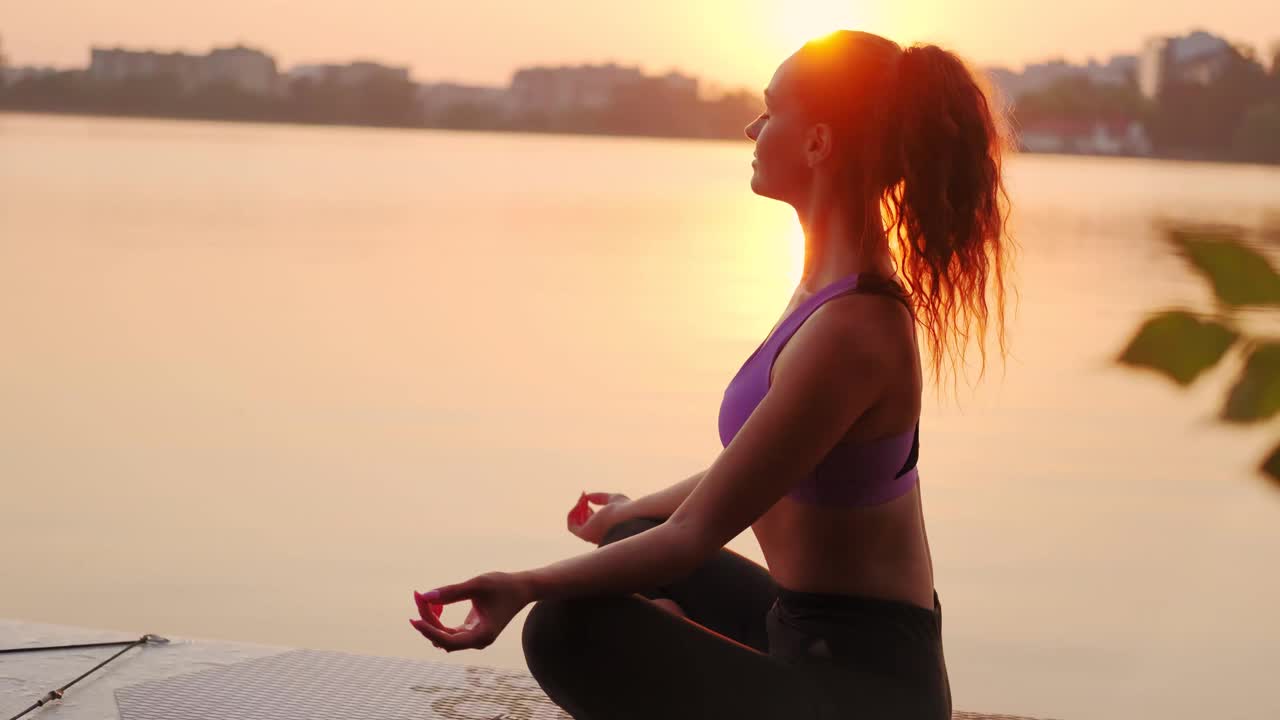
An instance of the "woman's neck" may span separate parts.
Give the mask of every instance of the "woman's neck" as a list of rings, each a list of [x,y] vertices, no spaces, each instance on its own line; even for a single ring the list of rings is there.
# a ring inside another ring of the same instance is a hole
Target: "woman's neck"
[[[894,272],[882,223],[871,221],[865,235],[841,204],[831,204],[825,212],[817,212],[799,217],[805,239],[804,262],[799,285],[807,294],[811,294],[842,278],[858,273],[891,278]]]

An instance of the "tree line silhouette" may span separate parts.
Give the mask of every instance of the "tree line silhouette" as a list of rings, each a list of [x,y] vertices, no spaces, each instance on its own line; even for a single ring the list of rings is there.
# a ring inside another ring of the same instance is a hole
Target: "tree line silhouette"
[[[731,91],[714,100],[702,99],[653,77],[619,86],[604,107],[551,112],[535,108],[511,113],[485,103],[459,103],[427,115],[418,99],[418,84],[399,78],[374,76],[357,83],[340,83],[328,78],[297,77],[284,79],[285,90],[276,96],[253,94],[225,81],[186,89],[176,75],[158,74],[111,81],[94,78],[81,69],[28,77],[0,89],[0,109],[98,114],[406,127],[587,133],[715,138],[744,138],[743,129],[763,108],[762,100],[746,90]]]
[[[284,77],[284,91],[273,97],[254,94],[226,82],[185,89],[177,76],[160,74],[113,81],[98,80],[82,69],[27,77],[0,89],[0,109],[59,112],[382,126],[744,139],[743,129],[764,109],[761,97],[742,88],[709,101],[654,77],[619,86],[605,106],[552,112],[536,108],[512,113],[486,103],[460,103],[427,114],[418,98],[418,85],[402,78],[373,76],[359,83],[340,83],[328,78]],[[1118,117],[1137,119],[1145,126],[1156,157],[1280,164],[1280,62],[1273,61],[1268,71],[1247,46],[1230,47],[1224,69],[1213,82],[1202,84],[1174,79],[1164,85],[1155,99],[1143,98],[1133,77],[1124,85],[1098,85],[1085,76],[1065,77],[1041,90],[1021,95],[1012,108],[1014,125],[1041,120],[1101,121]]]

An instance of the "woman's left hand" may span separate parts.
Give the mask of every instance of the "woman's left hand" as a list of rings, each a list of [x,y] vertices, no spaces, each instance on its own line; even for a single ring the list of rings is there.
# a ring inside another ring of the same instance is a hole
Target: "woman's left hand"
[[[489,572],[458,584],[442,586],[437,589],[438,597],[428,599],[428,593],[413,592],[421,619],[410,619],[411,625],[440,648],[448,652],[467,648],[482,649],[491,644],[519,611],[532,601],[528,585],[513,573]],[[444,625],[440,618],[444,605],[468,599],[472,600],[472,609],[461,627],[453,628]]]

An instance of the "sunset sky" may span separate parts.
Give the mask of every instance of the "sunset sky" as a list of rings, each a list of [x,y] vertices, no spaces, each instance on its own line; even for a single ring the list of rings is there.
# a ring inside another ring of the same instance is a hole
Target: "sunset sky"
[[[87,66],[90,45],[205,53],[212,47],[241,42],[273,54],[283,70],[300,63],[370,59],[411,67],[414,80],[506,85],[514,68],[537,64],[617,63],[638,66],[651,75],[677,68],[715,86],[763,88],[778,63],[805,39],[841,27],[877,32],[903,44],[918,41],[938,42],[980,65],[1001,64],[1014,67],[1059,56],[1077,62],[1135,51],[1145,35],[1182,34],[1198,27],[1263,50],[1280,38],[1280,3],[1261,0],[1180,0],[1115,3],[1111,0],[1077,0],[1063,3],[1017,0],[975,0],[965,3],[930,0],[839,2],[828,0],[661,0],[618,2],[614,0],[471,0],[459,3],[401,0],[113,0],[0,0],[0,39],[12,65]]]

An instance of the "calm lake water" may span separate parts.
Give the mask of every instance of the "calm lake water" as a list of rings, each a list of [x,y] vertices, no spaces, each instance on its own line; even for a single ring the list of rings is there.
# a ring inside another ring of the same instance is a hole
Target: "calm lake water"
[[[780,316],[798,277],[803,245],[791,208],[750,192],[750,143],[287,126],[0,114],[0,475],[3,491],[1,617],[520,668],[521,613],[490,648],[444,654],[408,626],[413,593],[492,570],[524,570],[592,550],[563,527],[580,490],[647,494],[708,466],[720,450],[715,421],[723,387]],[[1280,203],[1280,169],[1026,155],[1008,161],[1021,300],[1010,326],[1013,356],[975,389],[927,397],[922,424],[922,489],[956,709],[1067,718],[1259,718],[1280,716],[1274,673],[1280,665],[1280,497],[1253,470],[1276,437],[1265,428],[1225,429],[1213,420],[1231,368],[1219,368],[1188,391],[1110,362],[1151,308],[1210,305],[1208,290],[1162,243],[1155,218],[1257,222]],[[749,530],[728,547],[764,563]],[[466,603],[447,608],[445,622],[461,622]]]

